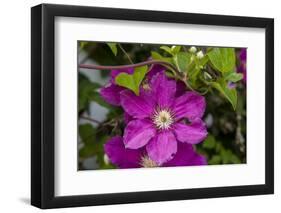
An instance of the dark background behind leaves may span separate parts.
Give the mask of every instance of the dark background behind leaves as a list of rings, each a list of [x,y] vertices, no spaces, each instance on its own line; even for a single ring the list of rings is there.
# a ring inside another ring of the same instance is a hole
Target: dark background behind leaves
[[[109,79],[109,70],[90,70],[78,69],[79,78],[78,87],[79,114],[78,121],[79,134],[78,143],[78,170],[116,168],[109,161],[107,157],[104,153],[103,146],[109,138],[115,135],[122,134],[124,126],[122,108],[112,106],[104,101],[99,94],[99,88],[105,85]],[[237,96],[237,105],[236,110],[232,109],[231,104],[227,101],[223,95],[216,91],[209,92],[205,95],[207,106],[204,119],[208,127],[208,137],[203,143],[196,145],[196,149],[201,153],[207,157],[208,164],[212,165],[217,164],[234,164],[246,162],[246,85],[241,81],[236,84]],[[170,57],[166,50],[159,48],[163,45],[141,44],[132,44],[122,43],[121,46],[111,45],[112,43],[102,43],[80,41],[78,44],[78,60],[80,64],[87,63],[106,65],[123,65],[131,63],[130,59],[135,63],[145,61],[151,57],[151,54],[159,54],[163,57]],[[238,57],[236,57],[236,65],[238,66],[240,62]],[[207,47],[198,47],[206,52]],[[235,49],[237,55],[241,49]],[[184,49],[188,50],[190,46],[185,46]]]

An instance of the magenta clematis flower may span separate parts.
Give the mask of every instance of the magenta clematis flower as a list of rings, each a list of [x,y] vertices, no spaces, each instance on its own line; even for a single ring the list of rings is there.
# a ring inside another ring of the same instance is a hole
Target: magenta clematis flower
[[[143,154],[144,149],[136,149],[138,150],[130,149],[126,149],[124,145],[123,140],[121,136],[116,136],[112,138],[104,145],[105,154],[106,153],[112,163],[120,168],[136,168],[141,167],[140,162],[140,160]]]
[[[239,54],[240,64],[237,69],[238,72],[243,74],[243,82],[246,83],[247,76],[246,71],[246,66],[247,54],[247,50],[248,49],[245,48],[241,49],[241,50]]]
[[[178,145],[179,143],[196,144],[204,140],[208,134],[204,123],[201,119],[205,110],[205,101],[204,97],[199,95],[195,92],[185,92],[179,97],[176,96],[176,90],[177,86],[176,81],[168,79],[164,72],[159,72],[151,78],[151,87],[147,90],[141,90],[140,96],[137,96],[132,92],[128,90],[123,90],[120,94],[121,105],[127,114],[131,116],[133,120],[128,123],[125,129],[123,139],[126,148],[136,150],[144,147],[149,158],[159,166],[173,159],[181,145]]]
[[[134,70],[133,68],[127,68],[129,69],[125,69],[111,70],[110,76],[111,76],[109,84],[102,88],[101,87],[100,93],[104,100],[111,104],[116,106],[120,106],[120,93],[124,90],[126,90],[126,88],[116,85],[115,81],[115,77],[119,74],[123,72],[129,74],[133,74]],[[164,67],[160,65],[152,65],[148,73],[147,72],[147,76],[148,82],[156,73],[161,72],[165,70],[165,67]]]
[[[111,76],[110,83],[104,87],[102,89],[101,87],[100,93],[104,100],[111,104],[116,106],[120,106],[120,92],[121,92],[126,89],[125,88],[117,85],[115,83],[115,77],[120,73],[124,72],[130,74],[132,74],[134,70],[133,71],[133,68],[129,69],[111,70]]]
[[[122,169],[127,168],[153,167],[159,166],[147,156],[146,150],[142,148],[140,149],[133,149],[125,148],[122,137],[120,136],[115,136],[108,141],[104,146],[105,152],[113,164]],[[196,153],[192,145],[185,143],[178,143],[178,151],[175,155],[173,159],[169,161],[161,166],[167,167],[174,166],[189,166],[206,165],[207,163],[205,157]]]
[[[159,65],[152,65],[152,67],[150,70],[147,74],[146,79],[142,84],[140,90],[142,95],[148,98],[150,98],[149,95],[153,86],[152,83],[152,79],[155,74],[160,73],[164,74],[165,72],[165,68]],[[185,84],[181,81],[176,81],[176,91],[175,96],[178,97],[182,95],[186,92],[186,88]],[[133,117],[130,115],[125,111],[124,114],[124,120],[126,124],[133,120]],[[147,93],[149,94],[146,94]]]

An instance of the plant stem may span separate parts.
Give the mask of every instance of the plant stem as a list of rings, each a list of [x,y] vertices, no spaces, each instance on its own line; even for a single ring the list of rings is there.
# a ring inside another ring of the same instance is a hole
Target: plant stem
[[[131,64],[133,64],[133,62],[129,55],[125,50],[119,42],[118,45],[121,50],[126,56]]]
[[[183,81],[187,88],[191,90],[191,91],[195,91],[194,90],[185,79],[184,81]]]
[[[122,69],[126,69],[138,67],[148,65],[155,64],[159,64],[164,66],[172,70],[173,71],[175,71],[177,75],[182,76],[181,72],[173,65],[167,62],[159,60],[149,60],[147,61],[146,61],[134,64],[126,65],[109,66],[99,65],[81,64],[80,63],[79,68],[89,69],[104,70]]]
[[[126,65],[109,66],[99,65],[81,64],[80,63],[79,68],[89,69],[102,70],[124,69],[126,69],[138,67],[142,66],[155,64],[159,64],[171,70],[175,75],[175,77],[176,77],[184,82],[188,89],[192,90],[190,91],[194,91],[194,90],[188,83],[186,79],[187,79],[187,76],[183,76],[185,75],[179,71],[174,65],[168,62],[160,60],[149,60],[147,61],[146,61],[134,64]]]
[[[98,124],[101,124],[101,122],[95,119],[88,117],[84,116],[80,116],[80,118],[91,121]]]

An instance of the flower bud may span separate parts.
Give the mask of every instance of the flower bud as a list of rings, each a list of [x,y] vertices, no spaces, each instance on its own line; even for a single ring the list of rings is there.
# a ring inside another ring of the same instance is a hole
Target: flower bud
[[[105,154],[104,155],[104,163],[107,165],[111,164],[110,163],[109,157]]]
[[[206,81],[207,80],[212,80],[212,77],[209,73],[205,72],[204,71],[203,75]]]
[[[196,53],[197,49],[197,48],[193,46],[191,47],[190,47],[189,51],[192,53]]]
[[[204,57],[204,53],[201,51],[199,51],[196,56],[197,56],[198,59],[202,59]]]

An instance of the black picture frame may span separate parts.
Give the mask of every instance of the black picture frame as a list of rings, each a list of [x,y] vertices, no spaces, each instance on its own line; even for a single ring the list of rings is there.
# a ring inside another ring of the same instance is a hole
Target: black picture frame
[[[31,8],[31,92],[32,97],[31,106],[31,130],[31,204],[43,209],[50,208],[69,207],[112,204],[130,203],[147,202],[220,197],[270,194],[274,193],[274,20],[269,18],[261,18],[185,13],[157,11],[118,9],[95,7],[42,4]],[[264,28],[266,33],[265,68],[266,76],[265,80],[266,86],[266,114],[265,161],[265,184],[258,185],[232,186],[208,188],[155,191],[103,194],[66,196],[56,197],[54,194],[55,184],[54,180],[55,176],[54,164],[55,122],[55,111],[54,58],[54,24],[55,18],[61,16],[68,17],[93,18],[123,20],[176,23],[207,25],[230,26],[257,28]]]

